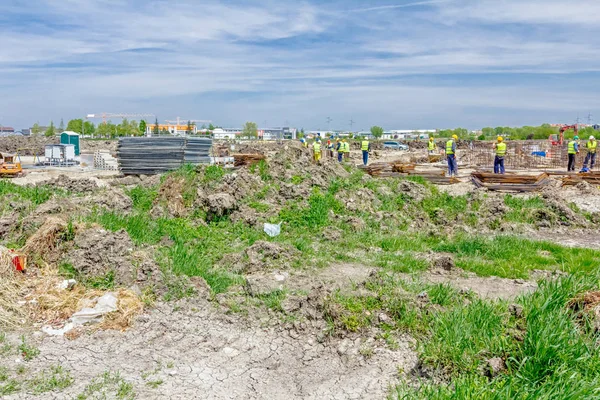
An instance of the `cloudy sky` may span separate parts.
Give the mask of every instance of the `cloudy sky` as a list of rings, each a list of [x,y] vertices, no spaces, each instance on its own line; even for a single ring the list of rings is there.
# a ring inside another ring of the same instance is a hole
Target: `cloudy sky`
[[[600,22],[600,0],[435,0],[431,1],[389,0],[366,1],[348,0],[267,1],[166,0],[0,0],[0,124],[24,128],[37,121],[43,124],[103,112],[153,113],[161,120],[176,118],[209,119],[222,126],[240,126],[246,121],[256,121],[259,125],[278,126],[286,123],[304,129],[325,129],[327,116],[332,119],[331,128],[348,129],[351,118],[355,129],[366,129],[375,123],[387,129],[426,129],[456,127],[478,128],[484,126],[538,124],[545,122],[573,122],[579,115],[584,123],[590,111],[600,122]]]

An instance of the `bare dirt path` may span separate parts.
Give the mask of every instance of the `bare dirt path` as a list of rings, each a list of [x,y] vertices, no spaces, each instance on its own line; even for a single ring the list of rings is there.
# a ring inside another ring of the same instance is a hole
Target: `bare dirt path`
[[[173,311],[173,304],[159,306],[141,318],[131,330],[125,333],[113,332],[99,332],[72,340],[59,337],[42,337],[38,345],[42,355],[26,364],[33,373],[56,363],[71,371],[75,379],[74,384],[63,392],[34,396],[22,393],[6,397],[6,399],[74,399],[96,377],[107,371],[119,371],[125,381],[132,383],[138,399],[385,399],[390,386],[397,382],[399,371],[409,371],[416,365],[417,359],[408,339],[400,339],[398,350],[392,350],[374,343],[372,355],[364,356],[360,351],[366,344],[364,339],[342,339],[326,338],[320,344],[315,333],[298,332],[293,329],[249,327],[234,318],[225,316],[206,301],[197,300],[193,303],[182,303],[180,311]]]

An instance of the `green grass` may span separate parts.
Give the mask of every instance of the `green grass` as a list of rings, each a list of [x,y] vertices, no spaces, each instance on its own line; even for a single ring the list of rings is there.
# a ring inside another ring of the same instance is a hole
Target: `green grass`
[[[91,383],[87,385],[83,392],[76,397],[76,400],[101,399],[106,399],[108,398],[122,400],[131,400],[135,399],[136,395],[133,389],[133,385],[122,378],[119,372],[106,371],[101,375],[93,379]]]
[[[541,197],[537,196],[527,198],[519,197],[508,194],[504,198],[504,203],[509,207],[509,211],[502,218],[503,220],[511,222],[526,223],[532,224],[536,222],[535,214],[532,211],[539,210],[543,210],[548,209]]]
[[[37,357],[40,353],[40,350],[34,346],[31,345],[27,343],[25,337],[21,335],[21,343],[18,347],[19,352],[25,361],[30,361]]]
[[[74,381],[74,379],[71,374],[60,366],[54,366],[46,370],[41,372],[31,380],[26,383],[34,394],[39,394],[51,391],[60,391],[72,385]]]
[[[46,186],[20,186],[8,181],[4,179],[0,179],[0,197],[9,194],[16,195],[22,199],[31,201],[36,206],[48,201],[54,193],[63,193],[62,191]]]
[[[294,228],[300,228],[319,229],[327,226],[330,222],[330,210],[337,214],[343,213],[343,207],[341,203],[335,199],[334,195],[330,193],[323,194],[319,190],[315,189],[308,200],[309,206],[306,208],[302,208],[296,203],[291,203],[280,212],[280,218]]]
[[[149,212],[152,208],[155,200],[158,194],[157,188],[146,188],[141,186],[137,186],[127,192],[127,195],[132,199],[133,205],[134,210],[141,212]]]
[[[68,279],[75,279],[79,283],[89,288],[103,290],[110,290],[115,288],[115,281],[114,283],[115,272],[111,270],[104,275],[98,276],[86,277],[82,275],[75,269],[71,263],[67,262],[61,262],[58,267],[60,275]]]
[[[263,294],[258,295],[258,299],[267,307],[275,311],[283,312],[282,303],[283,299],[284,301],[287,296],[287,290],[276,290],[269,293]]]
[[[217,165],[207,166],[204,170],[204,176],[202,180],[205,183],[216,183],[221,182],[225,174],[225,170],[221,166]]]
[[[433,318],[429,337],[421,342],[419,349],[420,355],[426,364],[443,371],[452,378],[449,383],[435,384],[426,381],[417,390],[404,384],[397,387],[393,395],[399,399],[543,399],[595,399],[600,397],[600,354],[597,350],[597,334],[594,329],[590,329],[587,320],[568,306],[572,299],[589,290],[598,290],[598,274],[578,274],[560,279],[542,282],[536,292],[521,298],[520,302],[524,308],[524,316],[520,321],[510,316],[505,303],[476,301],[438,314]],[[481,375],[480,368],[486,359],[495,356],[504,358],[507,368],[505,372],[491,380]],[[523,340],[517,339],[512,331],[521,325]]]

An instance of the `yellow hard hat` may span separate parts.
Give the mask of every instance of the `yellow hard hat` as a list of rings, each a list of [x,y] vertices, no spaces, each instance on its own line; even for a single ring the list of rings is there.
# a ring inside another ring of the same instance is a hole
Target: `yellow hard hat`
[[[499,137],[501,136],[497,137],[498,142],[502,142],[503,141],[503,137]]]
[[[346,142],[346,139],[341,140],[344,142]]]
[[[457,135],[453,135],[452,138],[456,140],[458,140],[458,136]]]
[[[432,141],[435,139],[433,137],[429,137],[429,140]]]

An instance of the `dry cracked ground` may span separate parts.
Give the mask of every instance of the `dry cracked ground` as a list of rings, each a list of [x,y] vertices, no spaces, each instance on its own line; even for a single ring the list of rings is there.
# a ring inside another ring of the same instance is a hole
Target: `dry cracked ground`
[[[372,179],[350,164],[342,166],[328,159],[320,167],[312,164],[309,152],[294,145],[282,151],[261,147],[268,160],[233,171],[212,167],[187,167],[161,177],[78,177],[72,174],[29,184],[26,177],[16,184],[1,180],[0,244],[28,253],[31,267],[26,276],[3,274],[5,293],[0,296],[0,361],[0,397],[8,399],[465,399],[543,398],[596,398],[600,369],[597,345],[600,327],[600,295],[598,291],[600,190],[585,184],[566,189],[555,185],[537,194],[512,195],[475,190],[468,182],[444,188],[408,178]],[[42,326],[62,327],[74,311],[108,291],[122,296],[119,310],[99,324],[78,328],[63,336],[50,336],[40,331]],[[270,239],[263,231],[263,223],[281,223],[281,235]],[[78,282],[69,292],[55,286],[68,277]],[[566,370],[574,383],[565,390]]]

